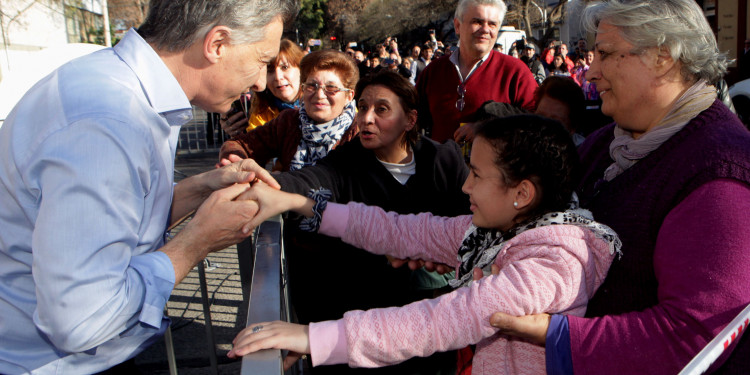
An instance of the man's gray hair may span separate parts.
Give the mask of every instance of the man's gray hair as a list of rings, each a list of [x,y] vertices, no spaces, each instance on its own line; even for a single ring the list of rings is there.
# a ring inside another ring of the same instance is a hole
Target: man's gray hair
[[[714,35],[701,9],[694,0],[662,0],[658,1],[638,0],[609,0],[592,4],[584,10],[582,23],[585,29],[591,32],[595,32],[600,22],[606,22],[618,28],[623,38],[634,46],[634,53],[643,53],[646,49],[654,48],[667,51],[675,61],[680,61],[682,65],[682,74],[685,79],[691,81],[703,79],[712,84],[718,81],[726,72],[727,59],[725,54],[720,52]]]
[[[219,24],[229,27],[232,31],[230,38],[232,44],[246,44],[258,42],[264,38],[263,29],[274,20],[279,18],[285,22],[295,17],[298,10],[298,0],[151,0],[148,14],[144,23],[139,27],[138,32],[147,42],[155,44],[157,48],[173,52],[185,50],[195,42],[203,39],[208,31]]]
[[[507,7],[503,0],[460,0],[457,6],[455,13],[455,18],[462,22],[463,22],[463,16],[466,11],[470,6],[487,5],[497,7],[500,11],[500,24],[502,24],[507,10]]]

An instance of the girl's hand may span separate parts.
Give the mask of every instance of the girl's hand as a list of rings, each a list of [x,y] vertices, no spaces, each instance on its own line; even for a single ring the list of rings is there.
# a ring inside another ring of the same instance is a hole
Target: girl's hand
[[[308,325],[300,325],[279,321],[259,323],[246,328],[237,335],[233,342],[233,349],[228,352],[228,357],[235,358],[265,349],[274,349],[289,350],[290,352],[284,362],[284,368],[287,369],[297,361],[303,354],[310,354],[309,331]]]
[[[297,194],[280,191],[273,187],[269,187],[262,179],[253,183],[252,187],[238,197],[237,200],[253,200],[257,202],[259,206],[259,210],[256,216],[252,219],[248,225],[251,228],[256,227],[269,218],[287,211],[292,210],[307,216],[312,216],[312,206],[315,202],[304,196]]]

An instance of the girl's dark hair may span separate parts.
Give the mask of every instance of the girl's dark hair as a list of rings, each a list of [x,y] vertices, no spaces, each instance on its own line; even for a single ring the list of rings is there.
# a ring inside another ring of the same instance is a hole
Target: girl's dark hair
[[[366,87],[374,85],[381,85],[387,88],[397,96],[404,111],[407,115],[412,110],[417,110],[418,102],[418,94],[415,86],[410,83],[407,78],[394,71],[387,69],[382,69],[375,73],[367,75],[360,80],[356,86],[354,99],[358,101]],[[419,130],[416,123],[415,126],[405,134],[404,141],[407,145],[413,147],[416,143],[419,137]]]
[[[480,137],[488,141],[496,153],[495,164],[501,172],[505,184],[510,187],[516,187],[523,179],[528,179],[534,184],[537,191],[536,198],[530,210],[525,213],[525,218],[532,218],[548,212],[566,210],[578,178],[579,159],[576,148],[567,130],[559,122],[536,115],[517,115],[503,118],[494,118],[479,123],[476,129],[476,137]]]

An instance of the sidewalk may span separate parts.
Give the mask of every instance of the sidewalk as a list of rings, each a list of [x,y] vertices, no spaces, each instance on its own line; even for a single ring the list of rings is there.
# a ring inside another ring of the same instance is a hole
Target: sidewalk
[[[232,246],[208,256],[211,267],[206,267],[206,278],[213,330],[218,362],[219,374],[239,374],[242,361],[228,359],[225,354],[231,349],[231,343],[237,333],[245,326],[246,308],[242,306],[242,293],[237,258],[236,247]],[[169,316],[172,320],[172,331],[176,360],[179,374],[212,374],[208,353],[208,344],[199,283],[197,266],[174,290],[167,305]],[[136,364],[143,374],[169,374],[165,343],[162,339],[136,357]],[[178,155],[175,164],[175,180],[213,169],[217,159],[216,153],[207,152],[199,155]]]

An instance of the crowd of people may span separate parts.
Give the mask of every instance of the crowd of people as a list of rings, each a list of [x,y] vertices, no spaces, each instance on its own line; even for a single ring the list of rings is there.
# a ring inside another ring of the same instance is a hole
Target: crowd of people
[[[64,65],[31,89],[0,127],[0,325],[0,373],[132,373],[132,358],[162,335],[170,321],[162,313],[172,290],[204,256],[248,238],[251,229],[273,215],[284,213],[290,296],[296,322],[257,322],[238,333],[230,358],[269,348],[287,349],[286,368],[306,356],[314,374],[677,373],[750,302],[750,132],[718,97],[715,84],[727,71],[727,62],[700,7],[693,1],[610,0],[588,4],[581,17],[594,48],[582,37],[570,53],[566,44],[551,41],[542,52],[522,39],[505,52],[495,42],[507,9],[503,0],[459,0],[453,22],[459,45],[445,46],[430,30],[427,42],[400,52],[397,39],[389,38],[368,57],[359,50],[306,52],[281,36],[284,23],[298,11],[295,0],[152,0],[146,21],[115,46]],[[178,129],[192,117],[191,104],[221,115],[221,126],[233,137],[222,146],[215,170],[172,183]],[[749,373],[750,341],[746,333],[727,345],[708,370],[723,373]],[[585,101],[598,100],[612,123],[583,135]],[[169,228],[189,215],[193,217],[177,235],[169,236]],[[459,144],[472,145],[466,156]]]

